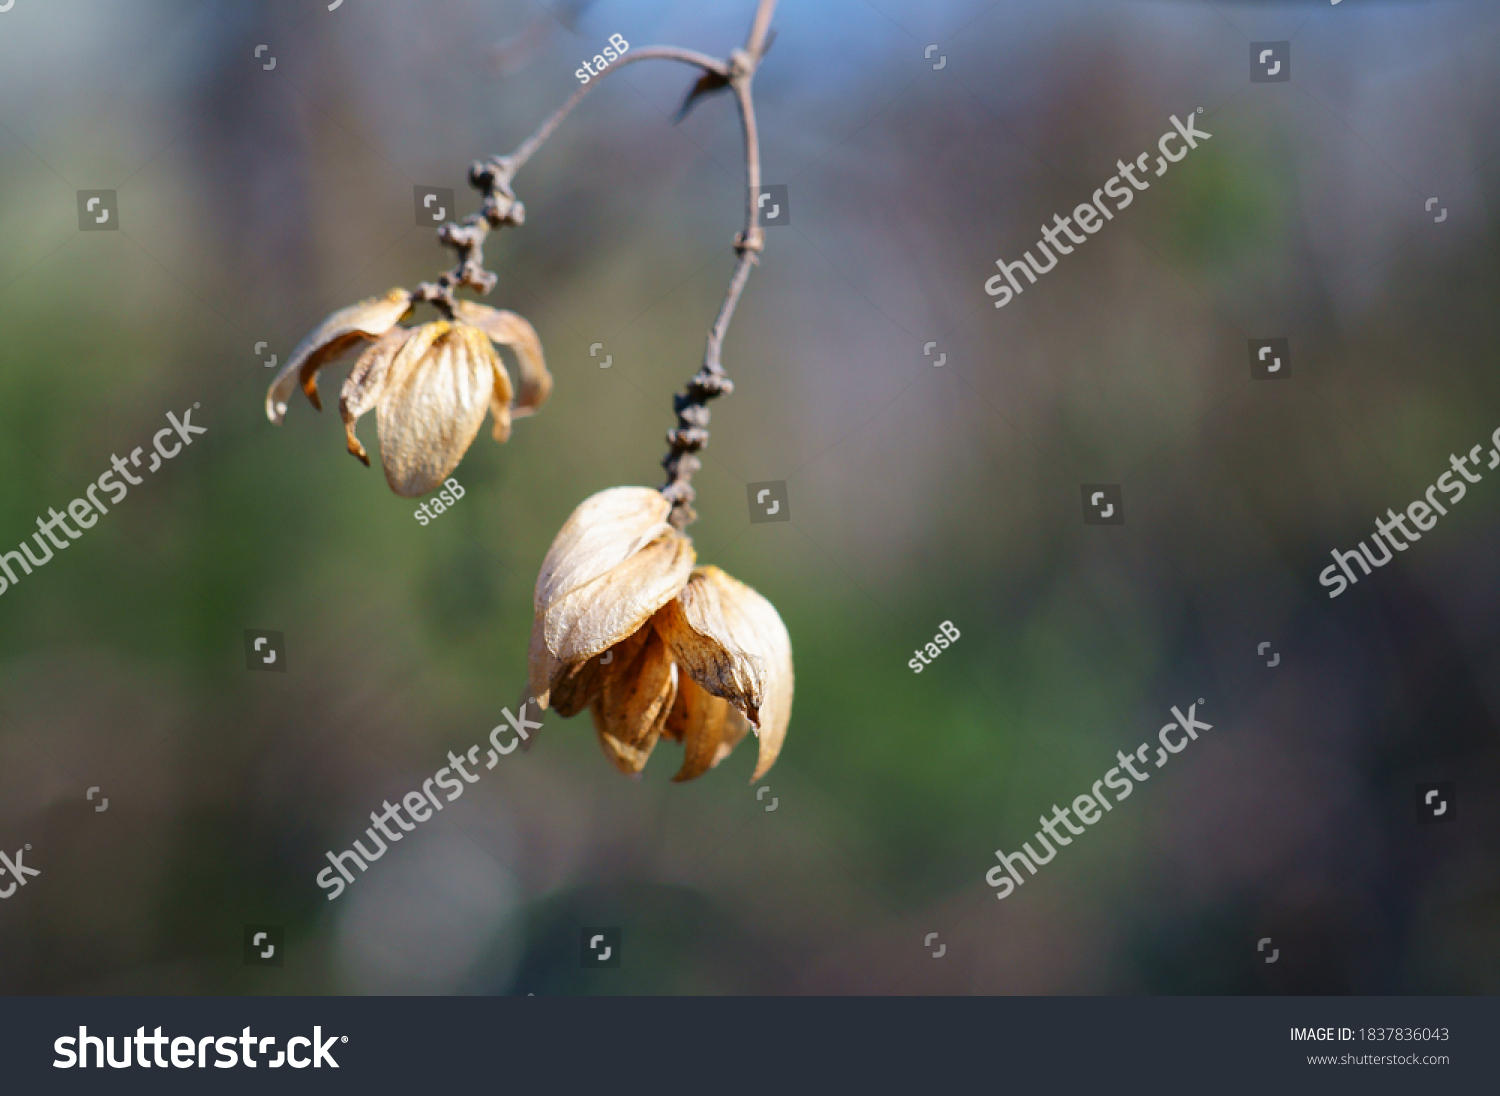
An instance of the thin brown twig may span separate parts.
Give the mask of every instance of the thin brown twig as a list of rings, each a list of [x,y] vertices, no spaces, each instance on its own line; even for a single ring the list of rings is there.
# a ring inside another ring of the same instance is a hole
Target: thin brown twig
[[[648,60],[673,60],[696,66],[721,77],[729,77],[728,66],[724,61],[696,51],[671,46],[655,46],[629,52],[599,71],[594,79],[578,88],[533,134],[505,159],[510,166],[511,176],[520,169],[550,136],[560,123],[576,106],[581,99],[607,75],[630,63]]]
[[[753,77],[768,44],[769,25],[777,0],[759,0],[745,48],[731,53],[728,78],[739,110],[746,149],[747,192],[745,228],[735,237],[736,262],[724,301],[709,333],[702,366],[681,393],[675,394],[673,404],[679,424],[666,435],[670,450],[662,463],[668,477],[661,493],[673,504],[669,522],[681,530],[697,518],[691,504],[696,496],[690,480],[702,464],[695,454],[708,444],[710,413],[708,401],[733,390],[733,385],[721,363],[722,344],[751,269],[764,245],[764,234],[759,222],[760,161],[757,124],[752,89]]]

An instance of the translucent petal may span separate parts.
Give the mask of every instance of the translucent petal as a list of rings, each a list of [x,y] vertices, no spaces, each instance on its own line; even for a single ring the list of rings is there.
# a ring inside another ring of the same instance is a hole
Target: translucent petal
[[[705,689],[737,705],[757,727],[760,741],[759,758],[752,782],[768,771],[779,753],[790,717],[794,680],[790,638],[775,608],[763,596],[713,566],[697,567],[678,598],[682,622],[700,639],[696,645],[688,641],[677,627],[676,612],[664,613],[657,623],[686,673]],[[754,693],[745,684],[759,673],[760,689]]]
[[[599,706],[597,701],[590,707],[601,744],[608,759],[623,773],[630,775],[638,774],[644,767],[658,740],[658,736],[653,736],[641,744],[633,746],[624,743],[602,729],[598,713]]]
[[[570,664],[605,651],[645,625],[657,610],[674,598],[691,572],[695,557],[690,541],[673,531],[659,537],[598,578],[577,589],[550,606],[545,615],[545,642],[556,658]]]
[[[518,314],[468,301],[456,301],[455,312],[458,319],[479,328],[498,345],[510,348],[515,353],[519,367],[519,384],[514,406],[510,412],[515,419],[533,414],[546,400],[552,389],[552,378],[546,367],[539,337],[530,323]]]
[[[331,314],[295,348],[290,358],[268,389],[266,407],[268,418],[277,425],[282,421],[292,392],[299,383],[314,407],[321,408],[316,375],[318,370],[357,345],[380,337],[398,323],[411,307],[411,294],[404,289],[393,289],[384,296],[371,298]]]
[[[641,628],[601,654],[586,659],[556,673],[552,679],[551,704],[561,716],[570,717],[587,707],[599,693],[610,676],[622,672],[635,661],[651,632],[651,628]]]
[[[534,617],[528,652],[528,684],[530,693],[535,697],[539,706],[545,710],[550,705],[550,692],[554,684],[568,668],[554,657],[546,646],[543,614],[537,613]]]
[[[556,536],[542,564],[535,590],[534,609],[544,614],[550,606],[578,588],[602,576],[652,540],[672,530],[666,521],[672,506],[657,490],[643,487],[615,487],[596,493],[577,506]]]
[[[377,413],[382,460],[389,485],[399,496],[415,497],[436,489],[457,466],[479,430],[503,370],[488,339],[474,327],[440,321],[418,327],[398,351],[388,370],[387,385],[378,402]]]
[[[632,634],[676,594],[691,572],[694,556],[690,541],[665,522],[671,506],[658,492],[642,487],[617,487],[595,494],[577,507],[558,534],[544,559],[536,586],[534,606],[544,623],[544,641],[552,656],[569,665],[599,654]]]
[[[364,351],[343,385],[340,398],[340,412],[345,425],[348,450],[368,466],[368,455],[355,434],[355,425],[358,419],[374,407],[385,390],[389,376],[389,368],[396,354],[412,333],[408,328],[395,327]]]
[[[658,635],[650,628],[644,630],[646,638],[631,663],[604,675],[601,689],[597,697],[597,721],[602,721],[602,730],[625,745],[638,746],[660,732],[670,712],[677,693],[678,671]]]
[[[728,702],[703,689],[684,673],[679,682],[676,700],[663,730],[665,735],[683,742],[684,755],[681,767],[673,779],[682,782],[696,778],[715,766],[730,754],[736,744],[749,732],[751,725],[742,713]]]

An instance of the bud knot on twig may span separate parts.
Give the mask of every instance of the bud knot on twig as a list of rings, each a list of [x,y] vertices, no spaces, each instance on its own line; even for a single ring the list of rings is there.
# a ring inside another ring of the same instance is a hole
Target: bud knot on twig
[[[476,189],[483,191],[487,191],[493,187],[499,179],[504,176],[504,166],[498,157],[488,160],[477,160],[471,163],[468,173],[469,184]]]
[[[520,200],[502,195],[491,195],[486,198],[482,208],[482,214],[491,227],[498,228],[507,224],[518,226],[525,223],[525,206]]]
[[[446,320],[455,319],[455,300],[453,296],[454,283],[451,275],[446,273],[439,276],[435,282],[421,282],[411,292],[411,303],[427,303],[433,305]]]
[[[469,286],[482,295],[488,294],[494,287],[498,280],[498,276],[484,268],[480,259],[470,259],[463,262],[460,284]]]
[[[515,170],[511,157],[494,157],[489,160],[473,162],[469,170],[469,183],[484,194],[480,216],[491,228],[498,228],[505,224],[519,225],[525,222],[525,207],[517,198],[510,184]]]
[[[734,240],[734,247],[737,253],[743,256],[748,254],[751,262],[758,263],[758,256],[764,247],[764,230],[757,224],[753,229],[746,232],[737,233]]]
[[[674,396],[674,411],[681,413],[685,407],[695,404],[700,404],[718,396],[731,394],[735,388],[731,379],[721,371],[715,372],[701,372],[688,382],[685,392]]]
[[[473,251],[481,246],[485,234],[480,232],[476,224],[448,222],[440,226],[437,231],[439,242],[444,246],[461,251]]]
[[[687,426],[701,428],[706,428],[710,418],[710,413],[708,408],[702,405],[685,400],[681,394],[674,397],[674,408],[677,412],[680,426]]]
[[[696,511],[691,504],[696,495],[690,485],[682,484],[684,496],[679,498],[672,495],[671,488],[666,489],[663,493],[672,504],[667,520],[672,527],[682,532],[690,525],[696,521],[698,516]]]
[[[661,489],[660,494],[675,506],[686,506],[692,502],[696,496],[695,490],[688,481],[678,480]]]
[[[666,435],[667,441],[674,449],[686,451],[698,451],[705,446],[709,438],[709,433],[705,428],[688,426],[676,428],[669,430]]]
[[[743,80],[752,75],[756,66],[756,60],[744,49],[736,48],[729,54],[729,74],[731,81]]]
[[[415,299],[430,301],[451,317],[453,304],[453,290],[469,287],[482,295],[488,294],[498,282],[498,277],[484,267],[483,247],[489,233],[505,224],[518,225],[524,223],[525,207],[515,196],[511,186],[513,167],[509,157],[497,157],[471,164],[468,175],[470,184],[483,193],[480,210],[458,222],[449,222],[437,227],[438,242],[455,253],[456,266],[432,283],[423,283],[417,290]]]

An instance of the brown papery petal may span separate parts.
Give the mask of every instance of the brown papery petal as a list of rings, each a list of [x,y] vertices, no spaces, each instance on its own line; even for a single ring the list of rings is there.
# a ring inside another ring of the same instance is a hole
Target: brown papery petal
[[[551,689],[551,701],[555,710],[564,717],[571,717],[589,705],[612,675],[624,673],[638,656],[651,632],[650,628],[641,628],[605,652],[575,664],[555,675]]]
[[[731,753],[734,747],[750,730],[750,723],[741,712],[726,701],[699,687],[692,678],[684,675],[679,681],[677,698],[663,731],[665,735],[682,741],[684,745],[683,765],[672,780],[682,782],[696,778],[715,766]]]
[[[409,329],[397,327],[387,332],[363,353],[345,381],[340,395],[340,412],[345,425],[348,450],[368,466],[369,460],[365,449],[355,434],[355,425],[358,419],[374,407],[385,390],[389,376],[389,367],[396,354],[412,333]]]
[[[655,612],[674,598],[692,571],[695,555],[690,540],[671,529],[602,575],[556,601],[545,611],[545,640],[553,655],[569,664],[602,652],[644,626]]]
[[[734,704],[753,722],[760,723],[759,711],[764,699],[767,666],[757,654],[741,645],[737,635],[754,636],[753,629],[744,617],[747,594],[759,596],[715,567],[697,567],[676,600],[663,608],[654,622],[688,675],[707,691]]]
[[[542,564],[535,589],[534,609],[541,614],[569,593],[607,573],[651,541],[672,530],[666,521],[672,506],[658,491],[643,487],[615,487],[594,494],[577,506],[556,536]]]
[[[411,294],[404,289],[393,289],[383,297],[374,297],[335,312],[328,317],[294,349],[290,358],[267,390],[266,409],[269,420],[279,425],[285,415],[288,400],[299,381],[312,404],[320,409],[316,372],[356,345],[383,336],[411,309]]]
[[[760,779],[777,759],[790,718],[794,681],[790,638],[775,608],[760,594],[711,565],[697,569],[678,600],[688,624],[699,633],[714,637],[724,648],[744,653],[763,673],[763,691],[758,712],[745,712],[758,725],[759,756],[752,783]],[[684,667],[703,687],[735,703],[735,697],[717,691],[722,679],[703,679],[684,660]]]
[[[397,495],[411,498],[434,490],[457,466],[482,424],[495,384],[499,362],[490,341],[475,328],[438,321],[418,327],[397,353],[389,368],[386,388],[377,405],[382,459],[388,482]]]
[[[767,670],[765,697],[761,707],[758,727],[759,749],[757,764],[750,783],[760,780],[777,759],[786,735],[792,708],[794,688],[794,672],[790,637],[779,615],[770,602],[748,587],[743,587],[751,600],[745,616],[751,619],[756,640],[745,640],[745,645],[764,662]]]
[[[607,732],[625,744],[638,746],[653,730],[659,733],[666,721],[676,697],[679,674],[664,645],[653,629],[643,629],[647,638],[631,664],[617,672],[605,675],[599,696]]]
[[[511,405],[512,389],[510,379],[497,354],[494,363],[494,382],[490,398],[490,408],[493,422],[492,433],[494,440],[502,444],[506,442],[510,436],[513,410]]]
[[[643,768],[666,723],[675,699],[679,678],[677,668],[667,657],[658,637],[648,636],[645,648],[634,664],[628,680],[618,673],[606,678],[603,689],[590,706],[591,715],[606,755],[623,773],[637,773]]]
[[[534,617],[528,652],[528,682],[529,690],[544,711],[550,704],[550,689],[568,668],[553,656],[546,646],[543,614],[538,613]]]
[[[630,775],[638,774],[644,767],[657,741],[657,737],[653,735],[646,741],[636,746],[626,744],[599,728],[599,717],[595,714],[595,724],[599,739],[607,757],[621,772]],[[597,713],[598,701],[591,708],[592,713]]]
[[[532,414],[547,400],[552,388],[552,378],[545,365],[540,339],[532,325],[517,313],[495,309],[473,302],[460,300],[454,305],[457,318],[480,329],[497,344],[511,349],[517,355],[520,381],[512,416],[518,419]]]

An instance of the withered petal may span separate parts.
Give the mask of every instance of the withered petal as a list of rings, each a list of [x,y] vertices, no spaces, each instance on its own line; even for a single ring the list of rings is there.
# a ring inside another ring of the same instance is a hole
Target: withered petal
[[[596,731],[607,758],[623,773],[630,775],[638,774],[644,767],[657,741],[657,736],[653,735],[641,744],[632,746],[622,742],[601,728],[597,713],[598,705],[597,700],[590,710],[595,716]]]
[[[578,505],[556,535],[542,563],[535,589],[534,608],[539,614],[576,589],[604,575],[653,540],[673,529],[666,521],[672,506],[658,491],[643,487],[615,487],[596,493]]]
[[[545,639],[544,616],[538,612],[534,617],[528,652],[528,687],[538,704],[544,711],[549,706],[551,689],[568,667],[555,658],[547,647]]]
[[[742,713],[728,702],[699,687],[690,676],[684,674],[679,681],[677,697],[662,734],[682,742],[684,746],[683,762],[673,781],[682,782],[694,779],[714,767],[728,756],[738,742],[749,732],[751,725]]]
[[[649,721],[631,726],[629,710],[622,696],[610,697],[608,685],[590,704],[590,712],[600,741],[606,755],[621,772],[634,775],[642,770],[661,735],[674,701],[679,678],[675,666],[668,662],[669,671],[663,689],[643,709],[636,709],[638,718],[649,716]]]
[[[662,608],[654,622],[689,676],[709,692],[730,702],[757,724],[764,695],[767,667],[760,656],[740,645],[735,633],[754,634],[743,620],[746,591],[754,593],[715,567],[697,567],[676,599]]]
[[[375,406],[385,390],[389,377],[389,368],[396,354],[412,333],[409,329],[397,327],[390,330],[363,352],[345,381],[340,394],[340,413],[345,425],[348,450],[368,466],[369,462],[367,452],[354,433],[357,420]]]
[[[321,408],[316,376],[318,370],[358,344],[378,338],[391,329],[411,309],[411,294],[403,289],[393,289],[382,297],[373,297],[328,315],[295,349],[268,389],[266,400],[266,412],[271,422],[278,424],[283,420],[292,391],[300,383],[307,396],[316,408]]]
[[[540,340],[533,326],[521,316],[513,312],[494,309],[475,302],[460,300],[454,304],[457,318],[480,329],[498,345],[510,348],[516,355],[519,366],[519,386],[511,417],[521,418],[535,413],[550,395],[553,382],[545,364]]]
[[[626,745],[637,746],[653,733],[659,734],[669,715],[677,693],[679,673],[664,644],[652,628],[642,629],[647,637],[631,662],[603,676],[601,691],[598,695],[600,717],[608,734]]]
[[[569,664],[602,652],[642,627],[661,607],[672,600],[692,571],[695,555],[690,540],[671,529],[638,550],[605,573],[551,604],[545,611],[545,642],[553,655]]]
[[[635,660],[651,631],[643,627],[606,651],[562,669],[552,678],[551,699],[554,710],[564,717],[571,717],[586,708],[599,693],[610,675],[622,672]]]
[[[495,371],[500,368],[494,349],[482,332],[466,325],[437,321],[418,327],[398,351],[388,370],[387,386],[376,404],[383,466],[392,491],[404,497],[415,497],[434,490],[455,469],[479,431],[495,385]]]
[[[494,365],[494,382],[490,397],[490,408],[493,420],[492,435],[495,441],[504,444],[509,438],[511,430],[513,411],[511,403],[512,389],[510,378],[496,354]]]
[[[738,654],[727,676],[722,673],[724,662],[707,656],[713,653],[713,645],[706,643],[688,652],[697,660],[693,662],[681,654],[678,642],[673,642],[674,655],[682,660],[684,668],[702,687],[737,705],[756,726],[760,742],[759,759],[751,783],[759,780],[774,762],[780,750],[790,718],[794,681],[790,638],[775,608],[760,594],[711,565],[697,568],[677,599],[685,622],[698,635],[714,640],[719,647]],[[742,682],[757,669],[761,677],[758,710],[741,704]],[[658,628],[675,617],[665,613],[657,621]]]

